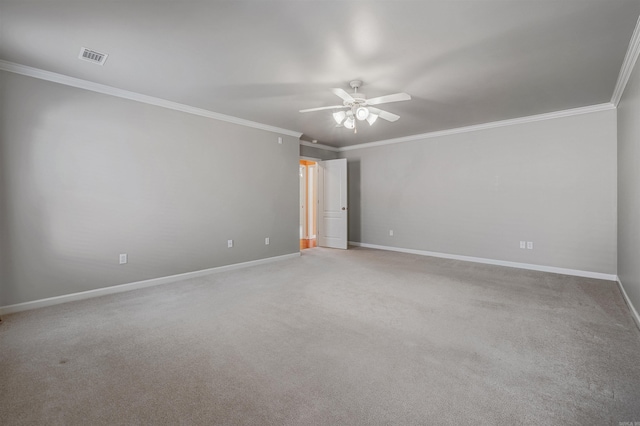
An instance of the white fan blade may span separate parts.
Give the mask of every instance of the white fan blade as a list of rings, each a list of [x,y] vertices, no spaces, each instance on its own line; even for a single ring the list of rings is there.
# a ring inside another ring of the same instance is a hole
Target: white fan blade
[[[331,89],[334,94],[341,98],[345,101],[352,103],[356,101],[355,100],[352,96],[342,89],[338,88]]]
[[[375,108],[369,107],[370,112],[377,114],[379,117],[388,121],[393,122],[397,121],[400,117],[398,115],[385,111]]]
[[[406,93],[397,93],[395,94],[387,95],[369,99],[367,99],[366,104],[369,105],[376,105],[378,104],[394,102],[410,100],[411,96]]]
[[[341,108],[345,108],[345,106],[343,105],[334,105],[336,106],[331,106],[314,108],[301,110],[299,112],[303,113],[308,112],[324,110],[331,109]]]

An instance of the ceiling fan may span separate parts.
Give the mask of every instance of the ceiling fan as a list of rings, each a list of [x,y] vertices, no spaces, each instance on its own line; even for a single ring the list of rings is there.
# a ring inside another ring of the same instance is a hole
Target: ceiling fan
[[[349,83],[354,92],[351,95],[344,90],[339,88],[332,89],[332,92],[343,100],[343,104],[331,106],[299,110],[302,113],[331,109],[340,109],[347,108],[347,110],[341,110],[333,113],[333,117],[336,122],[338,128],[343,126],[349,129],[353,129],[357,134],[357,120],[362,121],[366,120],[371,126],[379,117],[390,122],[394,122],[401,118],[397,115],[371,106],[393,102],[410,100],[411,96],[406,93],[399,93],[367,99],[363,93],[359,93],[358,90],[362,85],[362,81],[354,80]]]

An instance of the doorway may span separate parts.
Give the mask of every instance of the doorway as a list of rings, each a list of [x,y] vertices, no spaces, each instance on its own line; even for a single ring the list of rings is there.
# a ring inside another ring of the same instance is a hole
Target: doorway
[[[300,160],[299,168],[300,172],[300,250],[311,248],[317,246],[317,185],[318,167],[317,162],[309,160]]]

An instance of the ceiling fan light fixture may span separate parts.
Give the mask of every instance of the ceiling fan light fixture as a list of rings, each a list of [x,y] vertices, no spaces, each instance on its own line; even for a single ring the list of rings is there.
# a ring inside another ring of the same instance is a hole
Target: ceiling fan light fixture
[[[353,117],[348,117],[345,121],[343,126],[350,130],[355,128],[355,120]]]
[[[355,114],[356,118],[361,121],[367,119],[370,113],[368,109],[369,108],[363,107],[365,106],[361,106],[357,108]]]
[[[369,113],[366,119],[369,124],[369,125],[373,125],[376,120],[377,120],[378,116],[378,114],[373,113]]]
[[[333,113],[333,117],[337,124],[341,124],[344,119],[346,118],[346,114],[345,111],[338,111]]]

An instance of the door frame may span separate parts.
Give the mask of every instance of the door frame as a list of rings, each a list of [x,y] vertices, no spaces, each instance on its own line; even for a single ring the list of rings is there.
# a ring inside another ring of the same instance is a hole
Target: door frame
[[[299,167],[302,172],[300,178],[300,201],[299,199],[300,212],[299,229],[301,230],[300,234],[300,248],[301,250],[317,246],[318,224],[317,213],[318,215],[317,193],[318,171],[318,163],[323,160],[307,157],[299,157]]]

